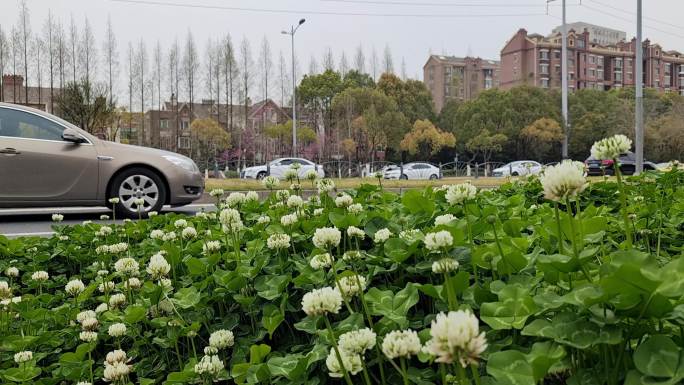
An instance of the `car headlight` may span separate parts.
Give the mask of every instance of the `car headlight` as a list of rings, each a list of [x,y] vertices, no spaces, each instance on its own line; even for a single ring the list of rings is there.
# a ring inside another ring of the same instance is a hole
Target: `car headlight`
[[[179,167],[187,171],[192,172],[196,172],[200,170],[195,163],[190,159],[183,157],[171,155],[164,155],[163,157],[170,162]]]

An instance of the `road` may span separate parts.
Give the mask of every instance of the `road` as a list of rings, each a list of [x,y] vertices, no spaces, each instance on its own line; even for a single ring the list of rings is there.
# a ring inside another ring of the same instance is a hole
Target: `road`
[[[111,216],[111,211],[104,207],[70,207],[66,208],[38,208],[16,209],[0,209],[0,234],[4,235],[11,238],[25,236],[51,236],[53,233],[52,226],[54,223],[51,218],[53,213],[59,213],[64,215],[64,221],[60,224],[65,225],[73,225],[82,223],[84,221],[89,220],[98,223],[112,223],[112,220],[100,220],[100,216],[104,214]],[[166,206],[162,212],[176,212],[191,215],[201,210],[209,210],[213,209],[214,205],[202,203],[173,208]],[[115,222],[119,223],[122,221],[118,220]]]

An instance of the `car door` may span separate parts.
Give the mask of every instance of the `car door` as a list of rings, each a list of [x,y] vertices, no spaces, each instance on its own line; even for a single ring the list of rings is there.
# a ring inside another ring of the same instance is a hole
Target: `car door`
[[[0,202],[23,202],[50,203],[96,200],[98,188],[98,163],[96,149],[90,141],[78,144],[62,140],[61,135],[66,126],[35,113],[3,106],[0,110]]]
[[[307,173],[312,170],[315,170],[314,164],[311,162],[305,159],[304,159],[299,158],[295,160],[295,162],[299,163],[301,166],[298,172],[300,178],[305,178]]]
[[[286,159],[281,159],[274,164],[271,165],[270,170],[270,175],[283,180],[286,171],[290,166],[293,162],[293,160],[288,158],[284,158]]]

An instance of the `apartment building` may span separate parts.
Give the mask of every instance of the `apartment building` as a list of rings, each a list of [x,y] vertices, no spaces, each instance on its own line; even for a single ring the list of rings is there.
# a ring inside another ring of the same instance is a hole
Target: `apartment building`
[[[568,23],[567,26],[568,31],[572,30],[577,31],[583,31],[586,29],[589,33],[591,38],[590,42],[593,43],[605,46],[611,45],[615,45],[622,41],[626,41],[627,37],[626,32],[601,26],[583,22],[576,22],[574,23]],[[558,26],[552,30],[552,35],[554,35],[562,33],[562,26]]]
[[[464,100],[469,100],[478,96],[480,92],[499,86],[499,62],[480,58],[468,57],[458,57],[438,55],[431,55],[424,66],[424,82],[432,95],[436,111],[439,112],[448,101],[453,99]]]
[[[40,87],[30,86],[26,87],[24,84],[24,76],[15,74],[3,74],[0,85],[0,102],[19,104],[42,110],[51,113],[56,113],[52,110],[57,108],[55,100],[62,90],[54,86],[52,93],[50,87]],[[28,103],[26,103],[26,98],[28,92]]]
[[[636,40],[620,41],[613,45],[603,45],[593,42],[591,34],[588,29],[578,32],[572,29],[568,32],[568,70],[569,86],[571,90],[587,88],[605,90],[636,85],[634,77],[636,50]],[[530,34],[524,29],[520,29],[506,44],[501,52],[501,77],[500,84],[503,89],[525,84],[545,88],[559,88],[561,84],[561,48],[562,38],[560,32],[547,37],[537,34]],[[678,92],[684,96],[684,55],[678,51],[666,50],[646,39],[643,43],[644,71],[643,85],[664,92]]]

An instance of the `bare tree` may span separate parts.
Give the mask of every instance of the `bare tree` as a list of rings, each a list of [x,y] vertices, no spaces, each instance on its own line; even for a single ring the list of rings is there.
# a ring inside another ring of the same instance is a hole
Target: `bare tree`
[[[161,94],[162,74],[163,58],[161,42],[157,40],[153,53],[154,74],[153,75],[154,84],[153,88],[157,87],[156,88],[157,94],[157,110],[161,110]]]
[[[349,65],[348,61],[346,57],[346,54],[343,50],[340,58],[340,62],[338,67],[340,73],[343,78],[349,70]]]
[[[383,60],[383,64],[382,64],[384,72],[385,73],[394,73],[394,68],[392,55],[391,50],[388,44],[386,44],[384,51]]]
[[[244,109],[244,125],[242,129],[238,130],[238,169],[242,158],[242,135],[243,129],[247,129],[248,123],[250,101],[249,92],[252,81],[251,73],[250,69],[252,68],[252,58],[249,40],[245,37],[243,37],[240,48],[241,70],[241,80],[242,94]]]
[[[224,77],[226,97],[226,121],[228,125],[228,128],[232,134],[233,128],[233,120],[234,112],[233,108],[234,104],[233,98],[238,74],[238,67],[236,61],[234,48],[230,34],[226,34],[222,43],[222,73]]]
[[[272,70],[272,56],[270,44],[266,36],[263,37],[260,49],[260,54],[259,59],[261,75],[261,92],[263,96],[263,100],[268,100],[269,84],[269,80]]]
[[[183,70],[188,94],[191,117],[193,110],[196,72],[199,66],[198,56],[196,46],[192,34],[189,30],[188,33],[184,49],[183,64]]]
[[[216,53],[214,49],[212,41],[210,37],[207,41],[205,52],[206,64],[206,83],[208,99],[214,99],[213,95],[214,89],[214,64],[216,60]]]
[[[280,96],[280,105],[281,107],[285,106],[285,101],[289,96],[290,82],[286,61],[284,55],[281,50],[279,53],[279,74]]]
[[[358,47],[357,47],[355,56],[354,61],[354,65],[356,70],[360,73],[365,73],[366,70],[365,65],[365,57],[363,49],[363,47],[360,43]]]
[[[312,55],[309,62],[309,75],[314,75],[318,73],[319,73],[319,69],[318,64],[314,56]]]
[[[79,48],[79,53],[80,71],[85,82],[86,88],[86,97],[89,99],[93,81],[93,75],[95,72],[97,60],[97,50],[95,46],[96,43],[92,28],[88,18],[86,17],[84,21],[84,28],[82,34],[82,39]]]
[[[133,100],[134,86],[135,76],[134,57],[135,55],[132,43],[130,41],[128,44],[128,81],[129,103],[129,126],[128,139],[130,142],[132,135],[132,130],[133,108]]]
[[[103,49],[108,79],[108,92],[110,105],[113,103],[114,89],[114,79],[116,78],[118,70],[118,59],[117,42],[110,16],[108,16],[107,26],[105,34],[105,39]]]
[[[8,54],[8,42],[7,37],[1,25],[0,26],[0,102],[4,102],[4,86],[2,76],[5,72],[5,67]]]
[[[39,105],[42,101],[42,78],[44,67],[42,66],[44,58],[43,52],[45,47],[44,48],[44,43],[40,37],[41,36],[37,36],[31,43],[30,58],[34,65],[34,70],[36,81],[38,98],[37,102]],[[28,84],[26,88],[26,92],[28,95]]]
[[[221,86],[221,81],[220,77],[221,73],[222,47],[221,43],[218,38],[213,44],[213,48],[215,60],[214,61],[212,70],[214,74],[215,93],[216,99],[215,98],[216,108],[216,121],[220,123],[220,113],[221,91],[220,84]]]
[[[77,69],[76,69],[78,57],[77,54],[78,34],[77,28],[72,14],[70,20],[69,35],[70,53],[70,57],[72,68],[72,74],[73,78],[72,79],[74,83],[76,83]]]
[[[28,67],[29,63],[28,56],[31,34],[30,16],[26,0],[22,0],[20,4],[19,21],[19,28],[21,32],[21,40],[23,53],[23,57],[25,93],[25,103],[28,104],[28,96],[29,78]]]
[[[56,26],[55,34],[57,62],[58,70],[59,84],[59,88],[61,91],[64,87],[66,68],[68,59],[67,57],[68,51],[65,38],[65,32],[62,25],[59,21]]]
[[[21,35],[19,29],[15,27],[12,28],[11,36],[12,50],[11,48],[12,62],[12,72],[15,77],[18,73],[18,66],[22,63],[18,62],[18,58],[20,61],[21,41]],[[13,103],[17,103],[17,86],[16,81],[13,81]]]
[[[372,49],[371,60],[371,66],[372,76],[374,80],[377,80],[378,61],[378,57],[377,52],[375,47],[374,45]]]
[[[52,113],[54,110],[54,106],[53,102],[54,96],[54,80],[55,58],[56,51],[55,36],[55,25],[53,20],[51,11],[49,11],[48,18],[44,27],[44,34],[45,42],[47,46],[48,62],[48,70],[50,87],[50,100],[49,111]],[[0,73],[2,73],[1,69]]]
[[[146,46],[144,40],[141,38],[138,45],[138,49],[135,55],[135,66],[140,95],[140,100],[141,106],[140,133],[138,136],[138,143],[144,146],[146,141],[145,130],[144,116],[145,110],[145,93],[146,83],[145,83],[148,59]]]
[[[178,40],[176,38],[169,51],[168,57],[169,81],[169,89],[171,96],[172,107],[174,110],[175,116],[174,139],[173,149],[177,151],[179,138],[179,127],[180,123],[179,118],[178,99],[180,79],[180,57]]]
[[[402,57],[401,70],[401,76],[404,81],[406,81],[408,77],[407,75],[407,71],[405,57]]]
[[[331,47],[326,47],[325,51],[324,52],[322,64],[323,64],[323,69],[327,71],[328,70],[335,70],[334,57],[333,52]]]

